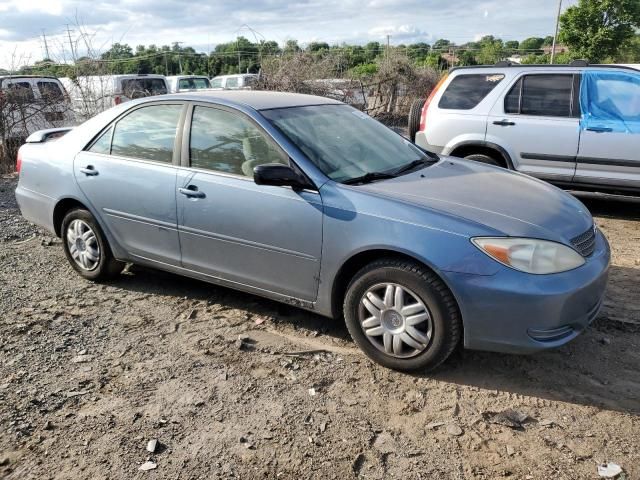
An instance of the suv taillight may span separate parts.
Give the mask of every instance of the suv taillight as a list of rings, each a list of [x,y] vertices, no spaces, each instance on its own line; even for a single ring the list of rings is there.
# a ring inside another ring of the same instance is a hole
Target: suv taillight
[[[120,105],[122,102],[122,98],[120,96],[116,96],[115,95],[114,100],[115,105]]]
[[[22,158],[20,150],[18,150],[16,161],[16,172],[19,173],[20,173],[22,164]]]
[[[419,130],[421,131],[425,131],[426,127],[427,112],[431,102],[448,77],[446,73],[440,80],[431,92],[424,104],[421,115],[420,127]]]

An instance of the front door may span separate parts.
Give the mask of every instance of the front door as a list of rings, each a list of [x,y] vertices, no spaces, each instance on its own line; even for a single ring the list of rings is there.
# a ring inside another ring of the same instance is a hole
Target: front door
[[[575,88],[577,81],[572,74],[528,74],[520,77],[516,80],[506,96],[494,106],[488,118],[486,141],[510,147],[510,152],[515,168],[519,171],[550,180],[571,181],[574,175],[579,136],[579,108],[577,104]]]
[[[180,104],[157,104],[136,109],[110,126],[90,146],[74,158],[74,173],[80,188],[117,242],[133,259],[138,258],[180,266],[180,250],[177,229],[176,202],[177,157],[175,148],[177,128],[184,106]]]
[[[250,288],[311,301],[316,300],[322,240],[322,202],[318,192],[293,190],[289,187],[260,186],[253,182],[253,168],[259,164],[272,163],[289,163],[289,157],[253,121],[239,112],[203,106],[195,106],[192,113],[188,167],[180,172],[178,180],[178,218],[183,267]]]
[[[583,84],[582,101],[586,110],[582,126],[575,181],[584,183],[636,189],[640,188],[640,74],[629,72],[597,71],[599,72],[585,72]]]

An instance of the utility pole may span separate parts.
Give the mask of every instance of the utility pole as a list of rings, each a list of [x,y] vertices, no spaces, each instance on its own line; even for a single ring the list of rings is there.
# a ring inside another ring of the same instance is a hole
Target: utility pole
[[[66,25],[67,28],[66,29],[68,36],[71,52],[73,61],[75,62],[76,60],[76,55],[71,37],[71,32],[73,31],[69,29],[69,24]]]
[[[559,29],[559,23],[561,14],[562,6],[562,0],[559,0],[558,5],[558,10],[556,19],[555,32],[552,47],[550,60],[550,64],[554,63],[558,33]]]
[[[386,54],[387,62],[389,59],[389,55],[390,43],[390,39],[391,35],[387,34],[386,37],[387,41],[386,50]]]
[[[174,42],[177,47],[176,50],[177,50],[179,65],[180,74],[184,73],[183,72],[182,66],[181,59],[180,45],[184,43],[185,42]]]
[[[42,33],[45,50],[46,59],[49,60],[50,60],[49,51],[46,36],[45,31],[46,30],[42,29]]]

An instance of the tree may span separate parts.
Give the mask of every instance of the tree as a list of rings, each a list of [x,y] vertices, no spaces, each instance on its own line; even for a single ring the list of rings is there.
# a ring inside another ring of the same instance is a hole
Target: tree
[[[506,48],[512,50],[516,50],[518,49],[520,44],[519,43],[518,41],[506,41],[504,45],[505,47]]]
[[[609,57],[615,57],[619,52],[622,46],[626,44],[634,37],[636,29],[640,28],[640,0],[580,0],[577,5],[569,7],[562,15],[560,19],[560,40],[565,44],[579,57],[588,59],[592,62],[600,62]]]
[[[521,50],[531,51],[536,50],[540,50],[543,45],[545,39],[538,37],[530,37],[520,42],[519,46]]]
[[[447,48],[453,44],[449,41],[450,40],[445,39],[439,39],[433,44],[432,49],[435,50],[442,50],[449,49]]]
[[[549,35],[551,36],[547,36],[544,38],[542,46],[553,46],[554,36]]]
[[[488,65],[496,63],[504,58],[505,54],[502,40],[489,35],[484,37],[480,41],[480,50],[476,56],[476,61],[480,64]]]

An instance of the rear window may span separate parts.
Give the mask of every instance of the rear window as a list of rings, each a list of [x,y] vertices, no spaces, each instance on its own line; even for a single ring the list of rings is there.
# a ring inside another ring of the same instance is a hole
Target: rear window
[[[38,81],[37,84],[40,94],[44,99],[56,101],[64,101],[64,95],[60,87],[56,82],[50,81]]]
[[[210,87],[208,79],[204,78],[189,78],[185,79],[180,79],[178,89],[204,89]]]
[[[214,78],[211,82],[212,89],[213,88],[218,88],[222,87],[222,84],[223,80],[219,78]]]
[[[504,74],[498,74],[491,73],[487,74],[476,74],[460,75],[454,78],[449,85],[443,95],[439,103],[439,108],[444,109],[469,110],[476,107],[504,78]]]
[[[33,102],[35,99],[33,91],[29,82],[12,82],[7,84],[6,88],[8,93],[8,98],[9,102],[14,102],[18,103],[25,102]]]
[[[228,78],[226,82],[226,88],[235,88],[239,86],[239,79],[236,77],[231,77],[233,78]]]
[[[165,82],[163,79],[155,78],[137,78],[135,79],[126,79],[122,81],[122,85],[123,93],[128,97],[133,99],[157,95],[166,94],[167,90]]]

